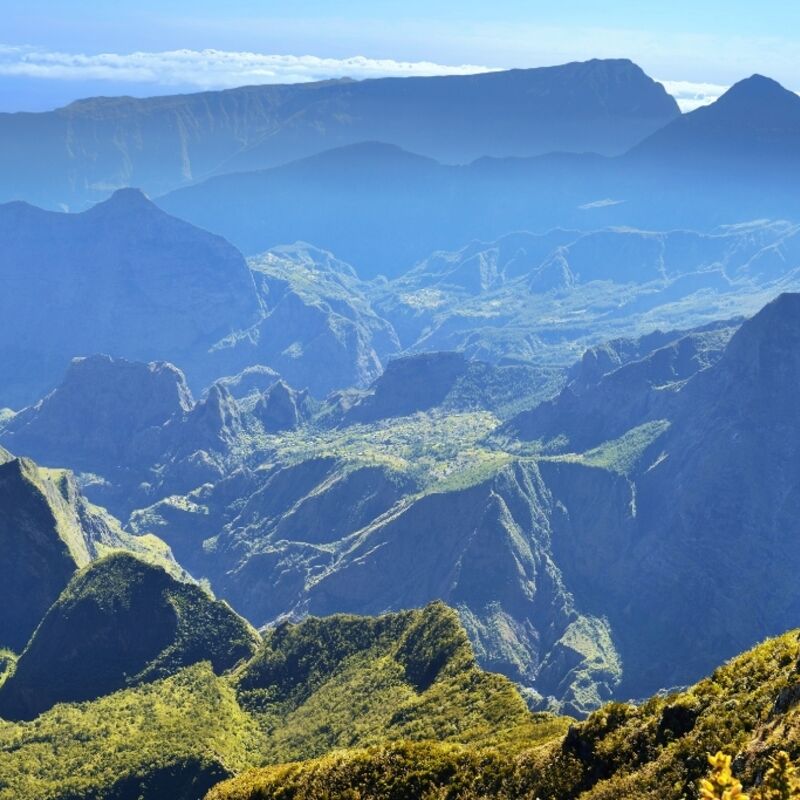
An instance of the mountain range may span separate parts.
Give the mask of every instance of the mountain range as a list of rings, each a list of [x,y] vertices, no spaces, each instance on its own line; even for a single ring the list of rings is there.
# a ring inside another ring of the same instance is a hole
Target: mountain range
[[[135,533],[153,532],[166,541],[180,562],[256,625],[337,612],[372,614],[443,600],[458,609],[481,663],[527,686],[536,706],[583,713],[610,697],[645,696],[661,687],[691,682],[724,658],[790,625],[796,610],[791,589],[794,566],[790,519],[796,512],[796,410],[789,399],[797,368],[798,294],[783,294],[752,318],[628,342],[617,340],[587,352],[558,396],[520,412],[514,398],[537,384],[536,371],[476,363],[456,354],[412,356],[393,363],[368,391],[334,395],[321,405],[304,405],[291,387],[281,386],[282,398],[295,408],[290,426],[265,426],[263,411],[279,383],[239,401],[220,383],[204,399],[187,407],[179,372],[92,359],[43,402],[9,419],[1,438],[6,447],[82,471],[88,496],[111,507]],[[97,384],[93,360],[110,387],[119,375],[138,375],[143,387],[129,397],[149,396],[146,386],[167,372],[164,412],[126,431],[122,441],[133,446],[104,461],[82,430],[93,425],[82,404]],[[705,588],[704,604],[721,615],[714,624],[689,613],[694,596],[669,590],[676,581]],[[745,599],[734,590],[741,575],[755,586]]]
[[[682,227],[708,231],[716,226],[762,219],[792,219],[798,214],[795,184],[800,164],[800,98],[767,78],[756,75],[735,85],[713,104],[676,118],[623,155],[611,158],[588,153],[555,153],[526,158],[482,158],[462,166],[446,165],[387,143],[357,143],[270,169],[224,175],[169,193],[158,201],[168,211],[225,236],[248,255],[297,239],[331,250],[354,266],[364,276],[383,274],[393,277],[433,251],[454,249],[473,237],[489,241],[518,230],[542,233],[557,227],[592,229],[614,225],[659,230]]]
[[[0,115],[0,228],[0,661],[0,800],[256,800],[548,798],[552,800],[691,797],[708,769],[761,800],[800,793],[792,761],[800,759],[798,594],[800,493],[800,207],[800,98],[762,75],[743,80],[707,107],[681,115],[665,89],[621,59],[461,77],[324,82],[148,99],[97,98],[44,114]]]
[[[8,256],[6,275],[12,291],[0,297],[0,312],[9,323],[0,335],[0,405],[22,410],[56,386],[73,358],[98,354],[146,362],[168,360],[181,368],[194,395],[200,395],[216,380],[233,386],[238,377],[270,369],[294,388],[320,400],[332,391],[366,388],[399,354],[452,350],[492,363],[534,363],[540,375],[539,390],[525,396],[542,399],[584,349],[616,337],[634,338],[653,329],[689,328],[727,316],[752,313],[777,294],[800,286],[800,241],[794,223],[761,221],[717,228],[707,234],[689,229],[658,231],[624,228],[585,230],[556,228],[543,234],[516,232],[492,241],[475,240],[429,254],[393,279],[368,279],[331,252],[302,242],[277,247],[247,259],[223,240],[166,214],[138,191],[124,190],[81,215],[46,212],[17,202],[0,206],[0,244]],[[399,242],[388,230],[383,243]]]
[[[78,210],[120,188],[135,186],[157,195],[211,175],[270,167],[339,146],[375,139],[455,164],[485,156],[529,156],[557,150],[619,154],[680,114],[676,102],[638,67],[628,60],[596,60],[553,67],[446,77],[329,81],[305,84],[245,87],[226,91],[144,99],[99,97],[78,101],[52,112],[0,114],[0,201],[24,199],[47,208]]]

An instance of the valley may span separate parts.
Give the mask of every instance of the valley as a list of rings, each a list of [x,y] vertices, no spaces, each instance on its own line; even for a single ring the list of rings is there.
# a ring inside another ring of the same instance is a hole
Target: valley
[[[684,114],[664,87],[629,60],[594,60],[560,66],[432,77],[313,81],[144,98],[90,98],[49,112],[0,115],[0,594],[0,800],[407,800],[693,798],[717,751],[753,800],[769,800],[767,771],[798,760],[800,389],[800,97],[770,78],[755,74]]]

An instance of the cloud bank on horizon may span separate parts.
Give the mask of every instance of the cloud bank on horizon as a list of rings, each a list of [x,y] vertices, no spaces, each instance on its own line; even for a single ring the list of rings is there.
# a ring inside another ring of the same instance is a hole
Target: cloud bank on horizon
[[[172,87],[178,90],[207,90],[231,88],[244,85],[305,82],[346,77],[354,79],[385,77],[461,75],[495,71],[500,68],[473,64],[449,65],[426,61],[402,61],[358,56],[347,58],[325,58],[309,55],[298,56],[215,50],[196,50],[186,49],[158,52],[107,53],[95,54],[69,53],[24,46],[0,45],[0,77],[56,81],[90,81],[152,86],[161,90]],[[715,100],[729,87],[711,83],[661,80],[667,91],[674,96],[683,111],[690,111]]]
[[[372,59],[361,56],[339,59],[307,55],[299,56],[225,51],[210,49],[200,51],[187,49],[160,52],[104,53],[93,55],[48,51],[34,48],[0,45],[0,75],[59,80],[102,80],[160,84],[170,86],[194,86],[205,89],[219,89],[251,84],[307,82],[342,77],[357,79],[373,77],[428,76],[478,73],[492,71],[490,67],[469,64],[459,65],[445,65],[426,61],[410,62],[391,59]]]

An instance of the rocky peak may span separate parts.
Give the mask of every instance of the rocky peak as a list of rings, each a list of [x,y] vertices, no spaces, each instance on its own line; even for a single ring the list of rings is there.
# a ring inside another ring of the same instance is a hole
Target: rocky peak
[[[282,380],[278,380],[268,390],[264,392],[254,408],[254,414],[264,425],[267,431],[274,432],[286,430],[293,430],[309,418],[309,406],[310,400],[307,392],[294,390]]]

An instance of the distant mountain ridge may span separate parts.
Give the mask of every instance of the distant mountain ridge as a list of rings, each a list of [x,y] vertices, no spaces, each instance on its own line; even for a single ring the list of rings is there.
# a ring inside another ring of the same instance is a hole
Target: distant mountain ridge
[[[367,140],[380,140],[451,162],[466,162],[482,156],[534,155],[557,150],[621,153],[680,113],[673,97],[628,60],[596,60],[559,66],[462,76],[326,81],[307,84],[253,86],[223,91],[139,100],[131,98],[96,98],[79,101],[49,113],[0,114],[0,200],[23,199],[51,208],[79,209],[118,188],[134,185],[159,194],[212,174],[270,167],[334,147]]]
[[[674,119],[621,156],[605,157],[594,154],[557,152],[533,157],[482,158],[460,167],[416,157],[401,147],[362,142],[274,168],[212,177],[201,183],[168,193],[157,201],[170,212],[225,235],[248,255],[297,238],[330,250],[354,265],[364,278],[379,274],[396,277],[436,250],[453,250],[471,239],[494,240],[520,230],[541,234],[555,228],[586,230],[612,226],[659,230],[686,228],[709,232],[718,226],[767,219],[796,219],[800,206],[795,187],[800,171],[800,97],[768,79],[757,76],[738,83],[714,103]]]

